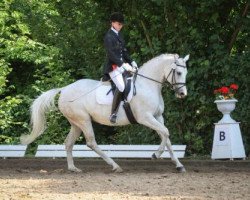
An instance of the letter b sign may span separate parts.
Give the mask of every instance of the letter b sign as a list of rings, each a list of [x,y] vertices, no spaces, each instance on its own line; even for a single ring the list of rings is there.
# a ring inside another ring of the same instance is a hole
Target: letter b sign
[[[220,141],[224,141],[226,139],[225,132],[224,131],[220,131],[219,134],[219,139]]]
[[[216,130],[216,135],[215,133],[216,137],[213,139],[215,139],[216,145],[228,145],[230,140],[230,133],[228,129],[223,127],[223,129]]]

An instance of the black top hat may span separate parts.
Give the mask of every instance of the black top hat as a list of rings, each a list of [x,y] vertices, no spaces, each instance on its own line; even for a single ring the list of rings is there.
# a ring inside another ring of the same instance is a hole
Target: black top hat
[[[118,12],[115,12],[111,14],[110,19],[111,22],[115,22],[124,23],[124,17],[122,13]]]

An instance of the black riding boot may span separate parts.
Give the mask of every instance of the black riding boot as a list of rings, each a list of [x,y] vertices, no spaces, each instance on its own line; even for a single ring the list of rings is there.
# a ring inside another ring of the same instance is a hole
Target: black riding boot
[[[114,96],[113,100],[111,113],[110,118],[110,122],[112,123],[116,123],[117,114],[121,100],[122,96],[122,92],[120,92],[116,87],[115,93],[114,91]]]

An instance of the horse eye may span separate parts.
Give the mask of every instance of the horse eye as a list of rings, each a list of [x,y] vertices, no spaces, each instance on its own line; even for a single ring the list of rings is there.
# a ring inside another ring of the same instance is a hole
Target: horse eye
[[[181,72],[177,72],[177,75],[180,76],[181,76],[182,73]]]

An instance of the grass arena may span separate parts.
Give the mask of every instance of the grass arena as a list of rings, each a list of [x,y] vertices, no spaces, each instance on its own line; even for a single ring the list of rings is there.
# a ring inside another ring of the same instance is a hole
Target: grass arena
[[[1,168],[0,173],[0,200],[38,200],[42,199],[53,200],[69,199],[74,200],[79,199],[90,200],[95,199],[107,200],[111,199],[142,200],[185,199],[242,199],[250,199],[250,160],[221,161],[180,159],[186,168],[187,173],[177,173],[172,162],[168,159],[153,160],[147,159],[116,159],[117,163],[124,169],[124,173],[113,173],[103,160],[99,159],[76,159],[76,163],[83,171],[79,173],[69,172],[66,165],[66,159],[53,159],[23,158],[15,159],[1,159],[0,164]]]

